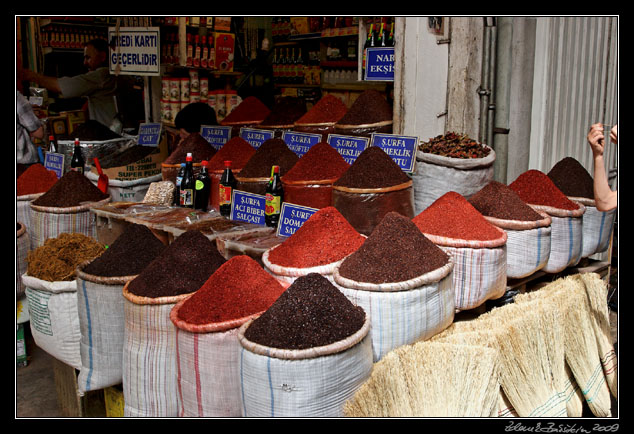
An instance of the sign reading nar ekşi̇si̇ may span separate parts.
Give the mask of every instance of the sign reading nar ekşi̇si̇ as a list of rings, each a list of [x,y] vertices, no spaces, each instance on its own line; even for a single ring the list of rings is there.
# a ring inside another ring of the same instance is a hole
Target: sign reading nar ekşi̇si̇
[[[156,76],[160,75],[160,31],[158,27],[120,27],[118,30],[114,27],[108,27],[108,41],[110,41],[109,60],[109,69],[111,74],[135,75],[148,76]]]
[[[372,47],[367,49],[366,56],[366,66],[364,79],[368,81],[394,81],[394,47]]]

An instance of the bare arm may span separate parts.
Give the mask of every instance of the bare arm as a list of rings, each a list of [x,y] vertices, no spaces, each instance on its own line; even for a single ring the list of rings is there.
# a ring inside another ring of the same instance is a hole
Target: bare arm
[[[28,69],[22,69],[19,73],[20,79],[36,83],[41,86],[49,90],[57,93],[61,93],[61,89],[59,85],[57,77],[47,76],[40,74]]]
[[[617,192],[611,190],[605,169],[605,164],[603,154],[605,144],[604,140],[603,125],[599,124],[593,124],[588,134],[587,138],[593,153],[594,177],[594,193],[596,205],[599,211],[609,211],[617,207]],[[615,134],[612,138],[616,138]]]

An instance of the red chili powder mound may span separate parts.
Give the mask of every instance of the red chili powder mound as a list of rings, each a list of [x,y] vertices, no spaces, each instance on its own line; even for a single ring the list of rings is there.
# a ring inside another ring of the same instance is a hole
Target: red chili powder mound
[[[253,259],[245,254],[233,257],[217,269],[198,290],[183,303],[178,312],[178,317],[184,321],[193,324],[207,324],[239,319],[265,311],[275,302],[285,289],[273,276],[268,273]]]
[[[326,142],[319,142],[311,147],[283,177],[282,181],[304,181],[327,180],[337,180],[350,166],[336,149]]]
[[[358,98],[353,102],[350,108],[346,113],[337,123],[343,125],[358,125],[371,124],[383,121],[388,121],[393,119],[393,113],[391,105],[382,93],[372,89],[369,89],[360,94]]]
[[[481,213],[470,204],[463,196],[456,192],[450,191],[439,198],[427,208],[412,219],[414,223],[423,233],[456,239],[467,240],[491,240],[500,238],[500,231],[486,220]]]
[[[544,173],[536,169],[532,169],[525,172],[518,177],[509,187],[518,194],[523,201],[529,204],[547,206],[567,210],[575,210],[579,208],[577,204],[567,198],[565,194],[560,190],[556,186],[550,178]]]
[[[222,125],[229,125],[237,123],[259,123],[265,119],[270,113],[270,109],[257,98],[253,96],[250,96],[246,98],[225,117],[220,123]]]
[[[506,220],[529,221],[534,221],[541,220],[543,217],[523,201],[514,191],[504,184],[496,181],[492,181],[479,191],[470,197],[469,201],[482,215]]]
[[[337,209],[331,206],[323,208],[316,212],[293,234],[269,253],[269,259],[272,263],[286,267],[305,268],[329,264],[340,260],[357,250],[363,243],[365,238],[356,231]]]
[[[240,178],[269,178],[271,175],[271,168],[274,164],[280,166],[280,176],[284,176],[297,162],[299,158],[286,144],[281,138],[272,138],[263,142],[253,155],[247,162],[242,169],[240,173]]]
[[[357,158],[350,167],[333,185],[338,186],[352,188],[380,188],[398,185],[408,182],[410,178],[379,146],[368,146]]]
[[[166,164],[179,164],[185,162],[186,160],[187,153],[192,153],[193,161],[195,164],[205,160],[210,160],[216,153],[216,149],[205,139],[198,132],[190,134],[184,139],[179,142],[175,150],[168,156],[164,162]]]
[[[57,175],[53,171],[46,169],[41,163],[37,163],[30,166],[17,178],[16,185],[16,190],[17,196],[27,195],[40,193],[48,191],[58,180]]]
[[[331,123],[335,123],[345,115],[348,109],[344,102],[339,98],[333,95],[329,94],[321,98],[311,109],[295,122],[298,125],[314,124]]]
[[[224,161],[229,160],[232,162],[231,168],[233,171],[237,170],[241,170],[248,161],[256,152],[255,148],[247,141],[240,137],[233,137],[222,146],[208,163],[208,170],[212,172],[224,170]]]

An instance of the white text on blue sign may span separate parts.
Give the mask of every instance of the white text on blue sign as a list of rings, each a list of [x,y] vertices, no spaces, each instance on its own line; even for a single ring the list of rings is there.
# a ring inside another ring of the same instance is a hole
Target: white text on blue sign
[[[264,142],[274,137],[274,131],[249,128],[244,127],[240,129],[240,137],[249,143],[257,150],[262,144]]]
[[[370,139],[366,137],[362,137],[342,135],[329,134],[328,139],[328,143],[335,148],[348,164],[353,164],[357,157],[367,148]]]
[[[300,157],[307,153],[310,148],[321,141],[321,134],[301,133],[289,131],[284,131],[282,138],[288,148],[292,150],[297,155]]]
[[[265,196],[238,190],[233,190],[232,197],[231,220],[240,221],[260,225],[265,225]]]
[[[160,123],[144,123],[139,125],[138,141],[137,139],[139,145],[148,146],[158,146],[160,141],[161,131],[162,127]]]
[[[207,140],[214,149],[219,150],[230,138],[231,131],[231,127],[223,126],[214,126],[202,125],[200,133],[203,138]]]
[[[414,136],[402,136],[390,134],[385,134],[373,133],[371,140],[372,145],[380,147],[386,154],[390,156],[395,163],[405,172],[413,172],[416,159],[416,151],[418,142],[418,138]]]
[[[278,227],[277,235],[287,237],[293,235],[314,213],[318,211],[317,209],[294,204],[285,202],[282,205]]]

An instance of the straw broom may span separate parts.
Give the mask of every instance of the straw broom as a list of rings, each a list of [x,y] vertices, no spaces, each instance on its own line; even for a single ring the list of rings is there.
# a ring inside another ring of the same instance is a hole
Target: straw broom
[[[422,341],[414,344],[402,346],[386,354],[375,366],[370,377],[344,405],[344,416],[353,417],[488,417],[496,401],[498,357],[494,349],[483,347]]]
[[[607,384],[613,396],[617,399],[617,358],[611,338],[611,334],[609,320],[609,310],[607,302],[607,284],[597,273],[585,273],[577,276],[584,284],[587,292],[590,309],[590,315],[594,331],[597,338],[597,343],[599,354]]]

